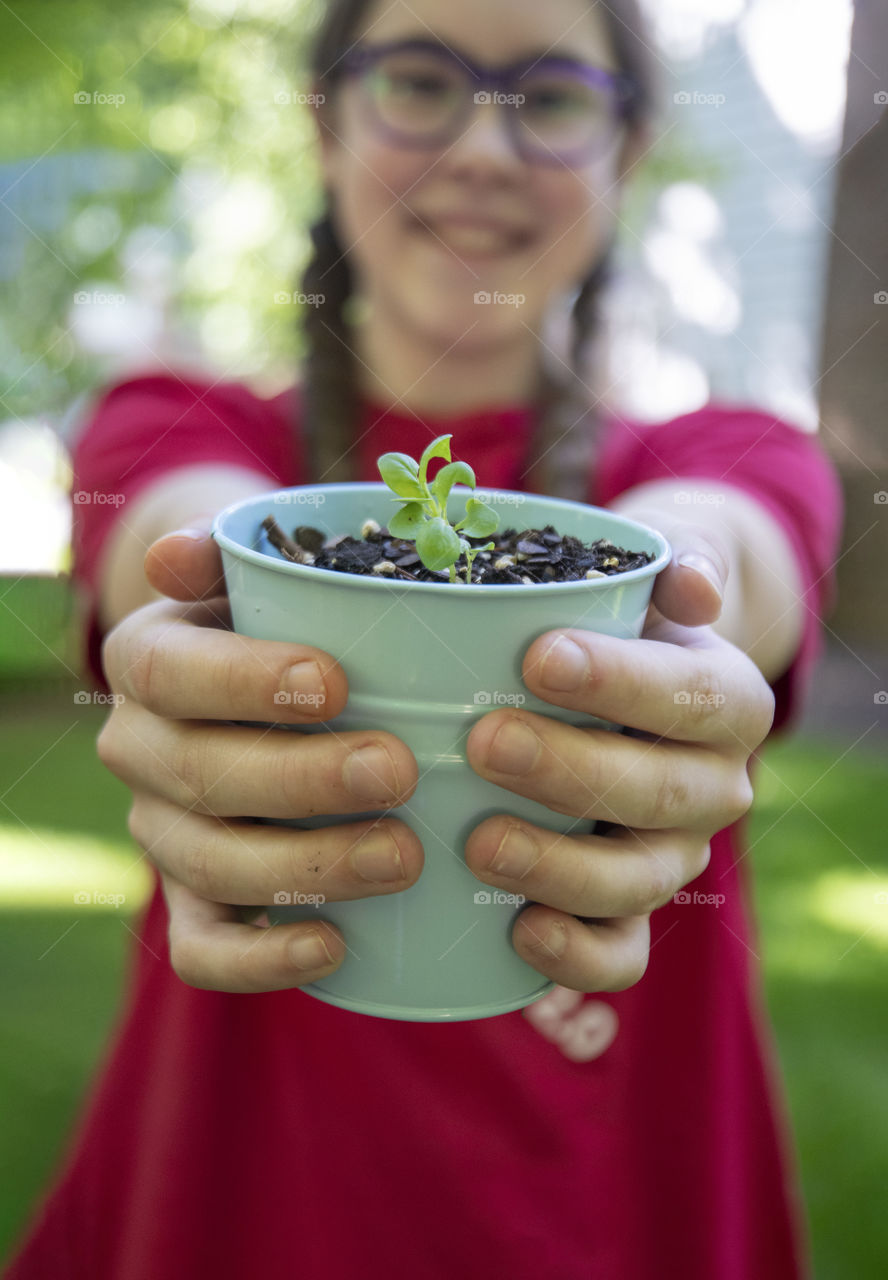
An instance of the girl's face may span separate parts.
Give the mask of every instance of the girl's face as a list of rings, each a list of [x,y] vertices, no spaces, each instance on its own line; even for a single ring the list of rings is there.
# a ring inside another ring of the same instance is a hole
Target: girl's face
[[[334,222],[354,271],[358,291],[395,330],[443,347],[477,351],[539,334],[548,305],[576,285],[598,261],[612,232],[621,170],[628,161],[624,127],[615,125],[596,154],[565,167],[537,163],[522,158],[508,133],[505,113],[515,108],[495,102],[475,104],[465,132],[454,141],[420,149],[402,146],[383,136],[367,112],[356,77],[346,76],[324,109],[321,158],[326,185],[333,198]],[[436,40],[481,64],[495,67],[560,54],[615,72],[619,70],[597,7],[582,0],[376,0],[354,40],[368,46],[409,39]],[[491,295],[489,304],[476,299],[476,294]]]

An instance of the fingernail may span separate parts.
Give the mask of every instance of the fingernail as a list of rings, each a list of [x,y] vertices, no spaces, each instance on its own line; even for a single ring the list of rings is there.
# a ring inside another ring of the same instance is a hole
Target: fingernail
[[[544,656],[540,671],[540,681],[543,687],[555,691],[571,691],[577,689],[582,683],[585,677],[587,668],[587,658],[585,652],[572,639],[561,635],[550,647]]]
[[[534,949],[554,958],[558,958],[565,952],[567,941],[565,925],[559,922],[552,925],[548,934],[544,941],[536,944]]]
[[[688,552],[678,556],[677,563],[680,567],[689,568],[699,573],[707,579],[716,591],[721,599],[724,589],[719,572],[713,562],[707,557],[701,554],[693,552]]]
[[[519,878],[529,872],[539,859],[539,853],[535,843],[520,826],[514,824],[509,827],[500,843],[493,860],[491,870],[501,875]]]
[[[310,970],[325,966],[330,963],[335,963],[335,959],[329,951],[323,938],[318,932],[314,930],[307,934],[302,934],[291,942],[289,951],[290,957],[295,966],[303,970]]]
[[[317,703],[322,702],[325,695],[325,684],[318,663],[313,660],[302,660],[289,667],[284,676],[281,686],[281,691],[293,695],[301,695],[303,700]]]
[[[389,882],[404,879],[404,871],[398,847],[392,836],[382,829],[371,832],[350,850],[349,859],[353,868],[362,879],[374,882]]]
[[[500,772],[517,775],[527,773],[535,763],[540,751],[541,743],[536,734],[523,722],[510,717],[500,725],[489,747],[487,763],[490,768]]]
[[[386,749],[379,745],[373,745],[350,753],[343,766],[343,780],[349,791],[360,800],[387,803],[400,791],[398,776],[392,758]]]

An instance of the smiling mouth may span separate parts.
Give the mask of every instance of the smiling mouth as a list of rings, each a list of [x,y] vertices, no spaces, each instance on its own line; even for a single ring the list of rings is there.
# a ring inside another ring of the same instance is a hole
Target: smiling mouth
[[[526,248],[532,238],[529,232],[505,230],[481,225],[464,225],[453,223],[430,224],[415,218],[411,224],[412,229],[461,257],[470,256],[488,257],[514,254]]]

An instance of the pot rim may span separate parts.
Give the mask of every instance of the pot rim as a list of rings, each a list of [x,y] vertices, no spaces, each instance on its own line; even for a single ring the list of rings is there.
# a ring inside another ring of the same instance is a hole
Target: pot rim
[[[228,518],[243,507],[265,501],[274,504],[276,495],[302,491],[352,493],[356,496],[391,494],[391,490],[381,482],[349,482],[341,484],[285,486],[239,500],[220,511],[212,521],[211,536],[218,545],[232,555],[255,565],[298,577],[309,575],[311,581],[329,581],[359,589],[440,593],[445,587],[451,595],[500,598],[544,593],[612,590],[625,583],[633,583],[655,576],[669,565],[673,551],[663,534],[642,522],[601,507],[546,495],[479,486],[475,492],[463,485],[454,485],[452,493],[503,495],[542,501],[552,506],[553,511],[582,509],[598,512],[630,533],[636,529],[642,530],[653,539],[659,550],[652,562],[639,568],[601,578],[529,584],[488,584],[410,581],[343,572],[290,562],[243,545],[224,532],[222,526]]]

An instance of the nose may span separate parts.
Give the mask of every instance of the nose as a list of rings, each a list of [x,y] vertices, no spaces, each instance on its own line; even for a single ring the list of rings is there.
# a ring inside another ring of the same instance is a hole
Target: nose
[[[516,171],[522,168],[524,163],[518,152],[509,128],[506,113],[514,107],[490,100],[475,100],[465,129],[448,151],[447,156],[451,163],[494,167]]]

